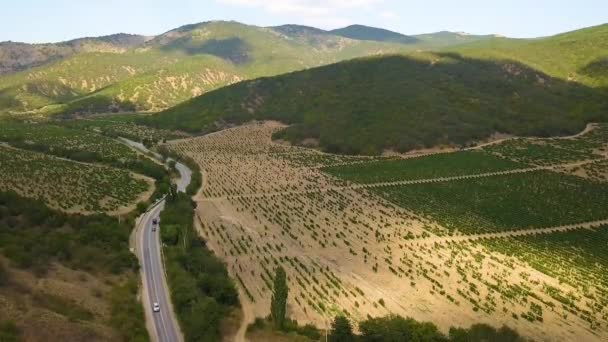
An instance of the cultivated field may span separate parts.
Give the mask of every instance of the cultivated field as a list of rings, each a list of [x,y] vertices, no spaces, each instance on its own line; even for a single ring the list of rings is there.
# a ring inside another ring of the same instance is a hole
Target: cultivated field
[[[117,214],[129,212],[134,208],[134,203],[140,200],[146,200],[151,196],[153,188],[153,182],[150,178],[133,174],[125,170],[70,161],[40,153],[0,145],[0,172],[2,176],[0,183],[0,191],[14,191],[25,197],[41,200],[51,207],[70,213],[85,213],[106,212],[112,214]]]
[[[247,320],[268,315],[274,269],[280,263],[286,270],[290,287],[288,313],[301,323],[312,322],[323,328],[336,313],[343,312],[354,320],[394,313],[434,322],[443,330],[452,325],[467,326],[479,322],[497,325],[506,324],[537,340],[599,340],[608,338],[608,317],[603,281],[603,263],[595,264],[589,261],[598,256],[608,260],[608,252],[599,247],[602,240],[591,242],[608,218],[608,186],[593,177],[584,178],[562,173],[575,167],[600,169],[589,173],[602,173],[603,157],[601,127],[571,141],[559,139],[559,144],[589,144],[583,156],[573,158],[564,153],[544,162],[517,151],[526,158],[499,153],[509,141],[491,146],[491,151],[473,151],[404,160],[379,160],[375,158],[330,156],[311,150],[272,143],[271,134],[282,127],[275,123],[256,123],[172,144],[173,149],[196,159],[204,173],[203,191],[197,195],[197,225],[213,250],[228,263],[229,271],[239,286]],[[593,244],[593,252],[579,256],[587,262],[565,263],[567,254]],[[555,243],[547,246],[532,233],[554,232]],[[545,251],[533,259],[527,255],[541,246]],[[569,230],[592,235],[570,235]]]

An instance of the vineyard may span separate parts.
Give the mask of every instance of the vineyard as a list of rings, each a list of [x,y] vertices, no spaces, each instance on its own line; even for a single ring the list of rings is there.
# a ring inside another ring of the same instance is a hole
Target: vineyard
[[[0,171],[3,176],[0,182],[0,190],[6,191],[12,190],[25,197],[41,200],[51,207],[67,212],[89,213],[104,212],[117,213],[130,211],[131,205],[139,199],[145,201],[151,194],[152,180],[141,176],[135,177],[127,171],[101,166],[79,163],[53,157],[40,153],[0,146]]]
[[[8,121],[2,121],[0,128],[0,141],[22,149],[32,150],[78,161],[93,163],[100,163],[119,168],[123,168],[155,178],[161,178],[165,172],[163,168],[119,141],[99,133],[68,128],[56,125],[41,123],[23,123]]]
[[[422,215],[453,231],[471,234],[523,229],[550,227],[597,220],[608,218],[608,185],[593,182],[577,177],[546,171],[537,171],[519,174],[462,180],[440,183],[432,183],[403,186],[376,187],[374,191],[385,198],[412,211]]]
[[[393,313],[434,322],[443,330],[452,325],[467,326],[472,322],[485,322],[494,325],[506,324],[535,339],[586,338],[608,337],[608,332],[600,326],[591,331],[589,322],[580,316],[573,316],[544,290],[545,284],[566,294],[572,291],[571,287],[521,261],[483,248],[475,242],[432,243],[433,238],[449,237],[455,231],[465,232],[496,231],[583,221],[606,217],[607,192],[604,185],[577,177],[546,171],[534,171],[451,181],[381,187],[371,184],[369,189],[351,187],[352,183],[320,171],[324,167],[339,169],[380,164],[413,163],[408,177],[426,178],[441,175],[464,175],[464,169],[479,172],[495,170],[489,161],[496,157],[474,151],[457,153],[471,159],[470,164],[463,162],[452,171],[434,170],[434,163],[450,156],[392,161],[379,158],[334,156],[303,148],[273,143],[270,136],[283,127],[275,123],[256,123],[169,144],[170,149],[195,159],[203,171],[203,191],[195,197],[197,204],[196,227],[210,248],[227,263],[229,272],[239,289],[246,318],[268,316],[274,270],[279,264],[285,269],[290,289],[287,312],[301,324],[314,323],[322,329],[328,318],[340,313],[355,321]],[[499,159],[497,171],[522,167],[515,162]],[[451,197],[449,202],[438,202],[437,197]],[[512,203],[503,201],[513,197]]]
[[[606,248],[608,244],[608,227],[603,226],[590,230],[585,229],[574,231],[553,233],[548,235],[531,235],[502,239],[493,239],[483,240],[482,244],[491,251],[498,252],[508,256],[516,258],[530,265],[535,269],[556,279],[570,287],[570,291],[563,291],[544,283],[543,292],[557,301],[556,305],[564,310],[564,315],[577,316],[588,322],[592,329],[597,329],[608,324],[608,311],[605,307],[608,303],[608,252]],[[538,303],[547,309],[552,310],[554,306]]]
[[[134,114],[132,115],[113,115],[95,116],[88,119],[83,119],[64,121],[60,125],[71,128],[101,133],[105,135],[114,137],[121,136],[138,142],[151,141],[161,141],[178,139],[187,137],[188,135],[172,131],[160,129],[156,129],[151,127],[139,125],[135,123],[140,116]]]
[[[479,151],[467,151],[463,152],[435,154],[429,156],[407,159],[370,162],[323,168],[322,171],[343,179],[359,183],[372,183],[391,182],[416,179],[427,179],[445,177],[451,177],[474,174],[505,171],[515,169],[526,168],[527,165],[514,162]]]
[[[600,158],[604,154],[608,153],[608,125],[604,124],[599,125],[591,125],[591,131],[573,138],[531,139],[520,138],[508,140],[499,144],[490,145],[482,149],[486,152],[512,160],[524,163],[539,165],[553,165]]]

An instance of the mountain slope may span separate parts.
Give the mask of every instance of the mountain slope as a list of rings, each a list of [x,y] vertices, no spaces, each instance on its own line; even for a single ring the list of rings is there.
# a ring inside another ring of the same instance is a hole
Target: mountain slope
[[[490,60],[516,60],[551,75],[565,80],[574,81],[593,87],[608,87],[608,24],[602,25],[565,33],[541,39],[494,39],[472,43],[459,47],[455,51],[472,57]]]
[[[47,106],[45,110],[51,113],[100,112],[114,110],[158,111],[214,89],[245,79],[267,76],[328,64],[347,59],[383,53],[399,53],[412,50],[402,44],[355,40],[329,34],[321,30],[289,30],[285,27],[267,28],[246,25],[235,22],[207,22],[178,28],[157,36],[136,48],[120,54],[108,53],[83,53],[49,64],[0,78],[0,109],[16,112],[31,111]]]
[[[422,34],[411,36],[417,39],[420,46],[434,48],[443,48],[452,46],[456,46],[464,44],[496,38],[499,36],[495,35],[475,35],[464,33],[445,31],[436,32],[434,33]]]
[[[247,81],[206,94],[161,113],[148,117],[144,123],[161,127],[169,127],[193,132],[210,131],[228,123],[240,123],[255,119],[279,120],[293,125],[278,136],[296,143],[315,138],[324,149],[333,152],[374,154],[390,148],[402,151],[440,145],[463,145],[488,137],[496,132],[520,135],[553,135],[573,133],[582,129],[588,121],[606,120],[606,100],[593,89],[559,80],[514,62],[503,63],[465,58],[455,54],[437,54],[421,53],[412,57],[396,56],[365,58],[270,78]]]
[[[138,46],[144,43],[148,38],[139,35],[121,34],[114,35],[89,38],[82,38],[64,42],[52,44],[31,44],[15,42],[0,42],[0,75],[6,74],[30,68],[68,57],[83,52],[108,52],[119,53]]]
[[[419,41],[418,39],[413,37],[404,35],[399,33],[379,28],[370,27],[362,25],[353,25],[343,28],[330,31],[329,32],[335,35],[353,39],[385,42],[389,42],[405,44],[413,44]]]

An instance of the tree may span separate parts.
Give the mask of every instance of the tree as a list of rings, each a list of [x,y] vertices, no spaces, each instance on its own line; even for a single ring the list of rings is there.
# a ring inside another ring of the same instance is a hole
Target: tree
[[[328,337],[329,341],[336,342],[349,342],[354,341],[355,338],[352,330],[352,326],[349,320],[345,317],[340,315],[335,317],[334,321],[332,323],[331,331]]]
[[[274,282],[272,299],[271,300],[271,317],[272,321],[277,329],[283,329],[284,327],[286,316],[286,306],[288,294],[288,288],[286,280],[286,274],[283,268],[281,266],[277,267]]]

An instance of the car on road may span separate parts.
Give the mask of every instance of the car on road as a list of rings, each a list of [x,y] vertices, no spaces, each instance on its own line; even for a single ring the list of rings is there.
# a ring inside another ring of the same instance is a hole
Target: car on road
[[[154,302],[153,307],[153,311],[156,312],[160,312],[160,305],[156,302]]]
[[[154,225],[158,224],[158,220],[159,219],[155,218],[153,220],[153,225]]]

